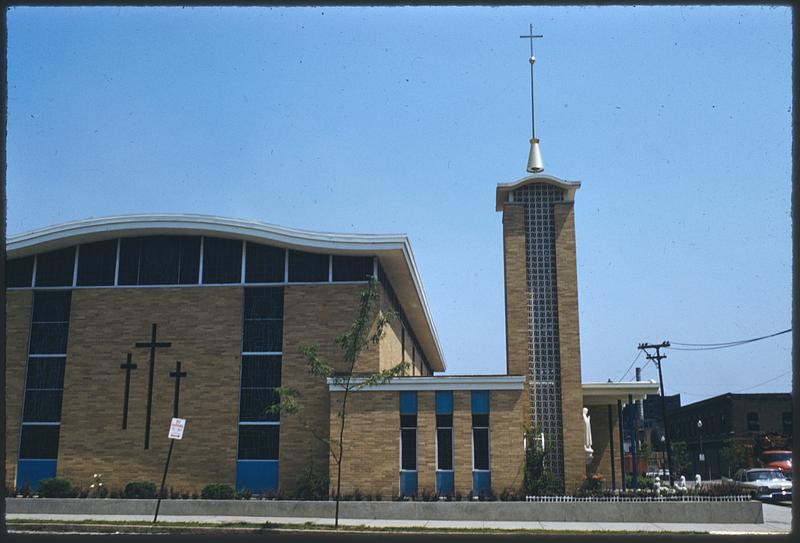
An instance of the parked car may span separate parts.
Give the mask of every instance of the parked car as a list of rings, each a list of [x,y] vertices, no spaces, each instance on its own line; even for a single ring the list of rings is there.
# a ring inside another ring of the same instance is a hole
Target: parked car
[[[759,459],[762,467],[767,468],[780,470],[787,478],[792,478],[792,451],[786,450],[765,450],[760,454]]]
[[[738,471],[732,480],[725,478],[723,480],[731,481],[738,487],[746,489],[751,491],[754,497],[761,499],[766,499],[780,501],[792,499],[792,481],[786,478],[781,471],[776,469],[757,468],[755,469],[747,469]]]

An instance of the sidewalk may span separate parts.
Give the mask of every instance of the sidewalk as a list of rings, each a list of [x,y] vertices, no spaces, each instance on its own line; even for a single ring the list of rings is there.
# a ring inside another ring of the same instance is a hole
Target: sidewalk
[[[764,524],[695,524],[673,523],[610,523],[588,522],[537,522],[481,521],[443,521],[360,519],[340,519],[340,525],[388,528],[395,527],[401,528],[472,529],[524,530],[549,531],[592,531],[688,532],[732,535],[737,534],[788,534],[791,529],[791,507],[768,504],[763,504]],[[257,527],[266,523],[329,526],[333,526],[333,519],[327,518],[227,516],[159,516],[159,522],[170,523],[198,523],[211,524],[244,523]],[[61,515],[9,514],[6,521],[11,523],[18,518],[71,522],[85,520],[124,522],[129,521],[152,522],[152,515]],[[26,531],[22,525],[10,527],[10,533]]]

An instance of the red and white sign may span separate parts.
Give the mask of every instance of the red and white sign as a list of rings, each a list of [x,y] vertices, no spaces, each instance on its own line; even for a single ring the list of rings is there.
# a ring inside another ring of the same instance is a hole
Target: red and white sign
[[[172,418],[168,437],[171,439],[176,439],[180,440],[182,438],[186,423],[186,419],[176,418]]]

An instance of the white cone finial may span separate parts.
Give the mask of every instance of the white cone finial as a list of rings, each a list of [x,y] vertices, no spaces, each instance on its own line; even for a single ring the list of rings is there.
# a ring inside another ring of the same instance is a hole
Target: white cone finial
[[[543,163],[539,146],[539,140],[533,137],[530,141],[531,145],[527,165],[527,171],[531,173],[541,173],[544,169]]]

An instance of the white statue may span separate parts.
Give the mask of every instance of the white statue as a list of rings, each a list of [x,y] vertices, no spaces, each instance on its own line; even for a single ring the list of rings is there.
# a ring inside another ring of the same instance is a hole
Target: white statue
[[[686,480],[685,476],[681,475],[679,482],[677,483],[677,487],[680,489],[686,489]]]
[[[702,478],[701,478],[700,474],[696,474],[695,477],[695,485],[697,486],[701,486],[702,482]]]
[[[583,416],[585,431],[584,442],[584,446],[585,452],[587,456],[587,461],[592,458],[593,454],[592,443],[591,429],[590,422],[590,418],[588,414],[588,408],[583,407]]]

